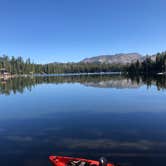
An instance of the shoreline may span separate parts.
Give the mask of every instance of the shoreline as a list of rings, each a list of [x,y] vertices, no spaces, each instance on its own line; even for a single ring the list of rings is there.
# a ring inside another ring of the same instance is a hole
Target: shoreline
[[[25,77],[40,76],[74,76],[89,75],[121,75],[124,73],[120,72],[96,72],[92,73],[64,73],[48,74],[22,74],[18,75],[20,74],[10,75],[0,75],[0,79],[6,79],[18,77]]]
[[[0,79],[2,79],[6,80],[11,78],[22,77],[46,77],[50,76],[51,77],[56,76],[54,77],[58,76],[56,77],[61,76],[86,76],[101,75],[133,75],[133,76],[138,74],[134,74],[123,72],[94,72],[92,73],[59,73],[45,74],[47,73],[39,74],[16,74],[12,75],[10,74],[6,75],[0,74]],[[162,76],[166,76],[166,73],[155,73],[154,75],[154,73],[151,75]],[[145,75],[142,73],[138,75],[143,75],[141,74]]]

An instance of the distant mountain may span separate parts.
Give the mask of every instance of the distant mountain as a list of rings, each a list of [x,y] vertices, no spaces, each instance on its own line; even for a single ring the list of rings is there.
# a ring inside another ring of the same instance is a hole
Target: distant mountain
[[[138,61],[136,60],[141,61],[145,58],[143,56],[137,53],[130,53],[126,54],[120,53],[122,54],[108,55],[104,55],[88,58],[82,60],[81,62],[84,63],[100,63],[115,64],[128,64]]]
[[[119,53],[121,54],[109,55],[103,55],[87,58],[84,59],[79,62],[84,63],[98,63],[113,64],[117,65],[120,64],[124,65],[133,63],[137,61],[138,60],[139,62],[143,62],[146,58],[146,56],[142,56],[141,54],[137,53]],[[151,55],[153,56],[149,56],[153,62],[154,61],[156,60],[156,55]],[[66,63],[58,62],[54,62],[52,63],[48,63],[53,65],[60,64],[64,64]],[[74,64],[74,62],[68,62],[68,64]]]

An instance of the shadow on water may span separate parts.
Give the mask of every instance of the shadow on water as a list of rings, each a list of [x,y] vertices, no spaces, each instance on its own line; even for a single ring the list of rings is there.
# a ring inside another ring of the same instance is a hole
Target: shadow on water
[[[153,166],[160,165],[164,166],[166,162],[166,120],[165,122],[166,112],[160,112],[160,107],[158,112],[131,112],[127,112],[127,106],[124,112],[102,112],[86,110],[75,112],[70,111],[68,112],[53,112],[37,118],[11,119],[5,119],[1,118],[0,123],[0,165],[6,166],[10,165],[17,166],[45,166],[49,165],[48,156],[52,154],[79,157],[83,157],[97,160],[101,156],[107,157],[109,161],[119,163],[123,166]],[[114,89],[111,95],[118,89],[123,93],[124,89],[132,89],[135,93],[139,93],[135,90],[145,86],[149,88],[154,85],[159,90],[166,89],[166,82],[165,78],[153,77],[135,77],[113,76],[78,76],[63,77],[25,77],[13,78],[0,83],[0,93],[7,95],[14,94],[13,98],[19,93],[24,94],[27,90],[33,92],[33,88],[34,88],[41,84],[56,84],[60,85],[64,83],[70,84],[67,90],[71,93],[70,88],[76,85],[72,83],[80,83],[85,88],[91,87],[98,88],[103,88],[105,96],[106,88]],[[121,103],[120,98],[118,104],[114,109],[116,110]],[[3,99],[7,101],[7,96],[0,95]],[[94,104],[97,100],[97,96],[94,96]],[[139,107],[137,101],[135,101],[135,107]],[[159,94],[161,99],[164,92]],[[128,96],[128,100],[130,100],[131,96]],[[8,113],[9,113],[9,110],[4,110]],[[73,96],[73,104],[75,99]],[[35,103],[39,105],[43,103]],[[78,106],[78,110],[82,110]],[[97,94],[102,92],[100,90]],[[144,90],[141,94],[146,92]],[[101,99],[103,102],[105,99]]]
[[[29,166],[42,165],[49,165],[47,159],[48,155],[52,154],[91,158],[93,159],[97,159],[101,156],[105,156],[110,160],[115,162],[122,163],[122,165],[159,165],[159,161],[163,166],[162,160],[165,161],[166,153],[166,134],[165,129],[166,125],[165,118],[159,114],[153,112],[149,118],[149,114],[138,113],[132,114],[104,113],[86,113],[64,114],[62,113],[46,117],[43,119],[23,120],[8,122],[1,124],[2,130],[1,128],[0,148],[1,146],[0,155],[2,165],[25,165]],[[135,119],[132,117],[138,117]]]

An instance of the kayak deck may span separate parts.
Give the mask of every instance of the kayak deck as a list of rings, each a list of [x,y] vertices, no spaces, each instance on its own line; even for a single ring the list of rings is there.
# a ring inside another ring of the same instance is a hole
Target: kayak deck
[[[69,163],[74,161],[75,162],[84,162],[88,164],[90,166],[99,166],[99,162],[98,161],[85,159],[79,158],[68,157],[56,156],[50,156],[49,158],[51,162],[53,165],[54,166],[65,166],[69,165]],[[107,166],[114,166],[114,164],[108,163]]]

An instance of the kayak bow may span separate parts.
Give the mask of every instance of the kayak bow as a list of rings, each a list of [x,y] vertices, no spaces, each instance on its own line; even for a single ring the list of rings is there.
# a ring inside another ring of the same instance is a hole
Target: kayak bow
[[[79,158],[68,157],[58,156],[49,156],[49,159],[53,165],[54,166],[99,166],[99,161],[85,159]],[[115,166],[114,164],[108,163],[107,166]]]

